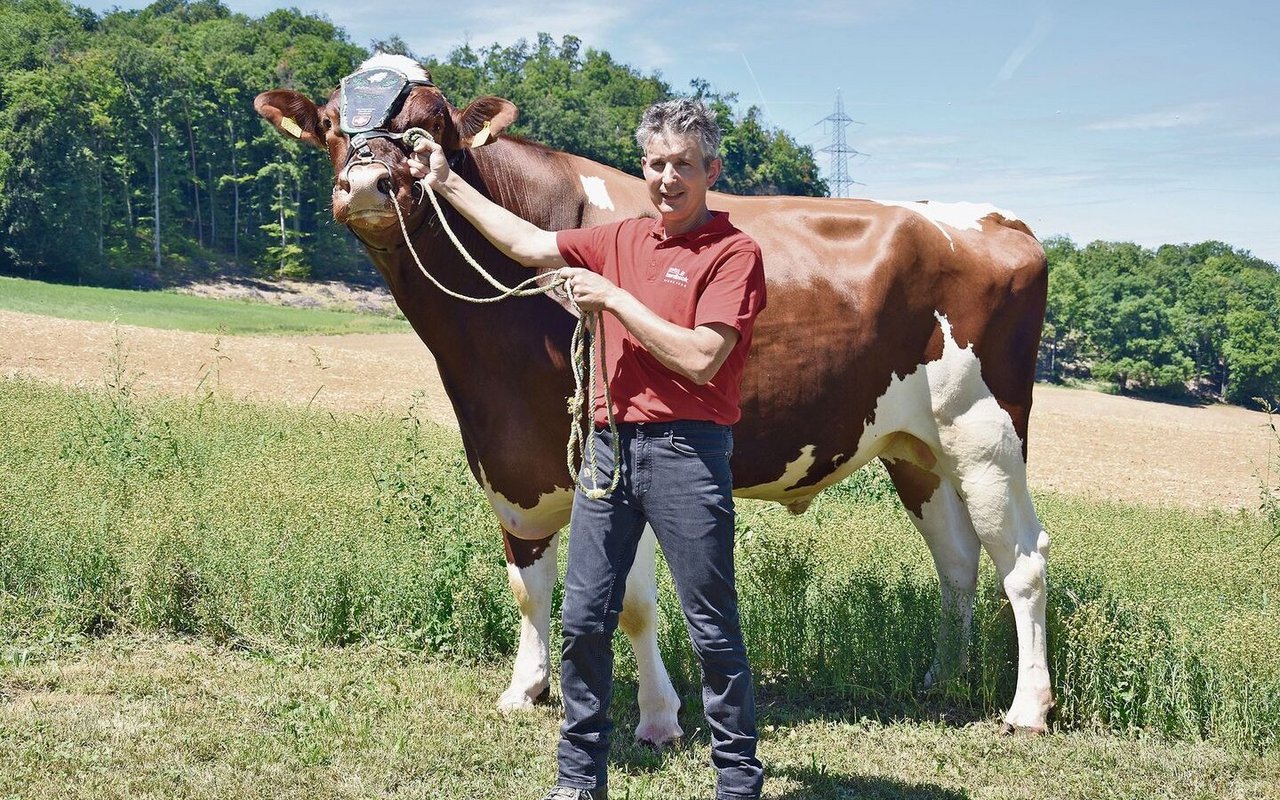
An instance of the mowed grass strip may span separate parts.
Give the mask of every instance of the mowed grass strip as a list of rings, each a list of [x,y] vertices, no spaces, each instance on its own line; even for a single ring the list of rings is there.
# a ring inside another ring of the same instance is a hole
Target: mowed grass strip
[[[294,648],[380,645],[394,652],[431,655],[456,664],[503,665],[515,649],[516,623],[497,526],[467,469],[457,434],[407,417],[337,416],[325,412],[229,403],[215,398],[142,401],[129,393],[126,380],[110,391],[75,391],[24,380],[0,381],[0,564],[0,635],[6,660],[16,664],[63,657],[59,642],[134,631],[195,635],[212,644],[254,649],[263,641]],[[1191,742],[1205,740],[1239,752],[1276,752],[1280,733],[1280,611],[1275,606],[1277,572],[1256,567],[1271,529],[1262,516],[1138,509],[1061,496],[1039,497],[1041,513],[1054,539],[1048,610],[1050,656],[1058,703],[1055,729]],[[990,723],[1012,700],[1016,647],[1007,605],[984,565],[968,672],[936,691],[924,690],[940,608],[931,559],[880,469],[866,469],[826,494],[801,518],[762,502],[740,504],[738,556],[744,627],[765,702],[843,717],[855,708],[881,724],[898,718],[935,720],[946,726]],[[663,652],[690,713],[700,704],[697,674],[680,615],[663,576],[660,628]],[[635,671],[625,645],[618,666],[624,680]],[[487,686],[493,699],[506,683],[500,676]]]
[[[555,700],[524,714],[502,715],[493,708],[494,690],[507,676],[500,666],[463,664],[376,646],[298,648],[275,645],[247,651],[214,646],[204,639],[119,635],[96,639],[52,661],[6,666],[0,672],[0,796],[18,798],[209,798],[215,800],[350,798],[457,798],[503,800],[540,798],[555,777],[554,751],[561,719]],[[1173,742],[1072,731],[1038,738],[1000,737],[993,723],[959,725],[909,718],[880,721],[851,707],[838,711],[768,698],[762,704],[760,754],[767,770],[764,797],[773,800],[1028,798],[1076,800],[1095,798],[1280,798],[1280,756],[1236,751],[1205,742]],[[611,796],[636,800],[705,800],[715,793],[705,726],[690,708],[681,717],[689,736],[677,747],[658,753],[628,743],[635,718],[633,683],[624,678],[614,701],[618,740],[611,756]]]
[[[377,315],[328,310],[295,308],[243,301],[203,298],[162,291],[147,292],[54,284],[0,276],[0,309],[63,318],[193,332],[223,333],[233,335],[384,333],[401,333],[410,331],[407,321]]]

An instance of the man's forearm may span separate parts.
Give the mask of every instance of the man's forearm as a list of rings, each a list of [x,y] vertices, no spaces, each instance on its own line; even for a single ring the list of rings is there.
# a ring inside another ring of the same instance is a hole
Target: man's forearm
[[[607,307],[650,354],[666,367],[700,385],[709,382],[719,370],[738,339],[739,333],[729,325],[717,324],[689,329],[665,320],[641,303],[630,293],[618,290]]]
[[[491,201],[456,174],[451,173],[443,184],[435,184],[433,189],[465,217],[503,253],[517,262],[529,267],[555,267],[563,264],[556,245],[556,236],[554,232],[544,230]]]

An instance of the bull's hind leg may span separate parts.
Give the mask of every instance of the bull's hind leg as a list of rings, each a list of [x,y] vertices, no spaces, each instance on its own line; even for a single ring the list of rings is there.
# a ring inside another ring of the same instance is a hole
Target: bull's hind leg
[[[1053,704],[1048,666],[1045,617],[1046,597],[1046,569],[1049,541],[1035,511],[1026,482],[1026,469],[1020,440],[1007,413],[990,397],[978,401],[940,430],[943,446],[958,478],[958,488],[979,539],[993,561],[1014,615],[1018,644],[1018,676],[1015,697],[1005,718],[1008,727],[1036,732],[1046,730],[1046,717]]]
[[[908,512],[910,518],[922,535],[932,555],[939,577],[941,600],[935,657],[925,679],[926,686],[933,686],[955,678],[967,671],[969,647],[981,547],[966,510],[951,480],[932,468],[927,468],[907,460],[885,457],[883,461]]]
[[[520,613],[520,638],[510,686],[499,698],[499,710],[510,711],[526,709],[549,693],[550,668],[549,657],[549,635],[552,594],[557,578],[558,533],[540,540],[525,540],[503,531],[509,584]]]
[[[656,573],[656,538],[651,528],[646,526],[639,543],[635,559],[628,576],[619,626],[630,639],[637,661],[640,720],[635,733],[635,740],[659,746],[680,738],[684,734],[678,723],[679,697],[672,684],[659,651],[657,637],[658,627]]]

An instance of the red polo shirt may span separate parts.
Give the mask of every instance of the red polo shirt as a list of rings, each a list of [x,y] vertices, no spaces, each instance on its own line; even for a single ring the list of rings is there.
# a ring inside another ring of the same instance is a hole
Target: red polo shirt
[[[689,329],[712,323],[723,323],[737,330],[740,338],[716,375],[702,387],[666,367],[649,353],[612,314],[603,314],[606,342],[606,362],[615,416],[621,422],[651,422],[700,419],[731,425],[739,419],[740,382],[751,343],[754,319],[767,303],[761,252],[755,241],[730,224],[727,212],[713,212],[712,220],[692,232],[664,239],[661,220],[632,219],[585,229],[559,231],[556,238],[559,250],[567,264],[594,270],[628,292],[663,319]],[[596,385],[595,422],[607,423],[602,385]]]

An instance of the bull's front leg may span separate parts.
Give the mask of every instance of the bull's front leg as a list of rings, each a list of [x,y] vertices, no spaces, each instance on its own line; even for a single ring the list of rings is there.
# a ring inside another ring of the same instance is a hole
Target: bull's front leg
[[[529,708],[549,695],[550,681],[549,641],[550,615],[553,591],[557,578],[558,533],[542,539],[528,540],[512,536],[504,527],[503,534],[509,584],[520,612],[520,638],[510,686],[500,697],[498,706],[501,711],[515,711]]]
[[[628,576],[619,626],[629,638],[636,656],[640,720],[635,732],[635,740],[660,747],[684,736],[678,721],[680,699],[672,684],[659,650],[657,638],[658,627],[656,573],[656,538],[651,528],[646,526],[639,543],[635,559]]]
[[[520,640],[510,686],[499,699],[499,708],[505,712],[526,709],[549,694],[550,666],[550,612],[553,588],[557,579],[558,534],[539,540],[520,539],[503,530],[509,582],[521,614]],[[636,654],[640,719],[635,734],[636,740],[662,746],[678,739],[684,734],[677,719],[680,702],[660,654],[657,638],[656,540],[651,530],[645,529],[629,576],[619,625],[628,637]]]

